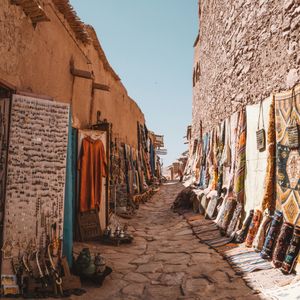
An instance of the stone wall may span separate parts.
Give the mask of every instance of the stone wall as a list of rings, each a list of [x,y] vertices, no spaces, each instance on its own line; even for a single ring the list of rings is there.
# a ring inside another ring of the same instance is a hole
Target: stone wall
[[[200,60],[200,81],[194,86],[193,113],[193,138],[197,138],[199,131],[199,122],[203,120],[203,129],[207,130],[245,105],[255,103],[265,98],[273,92],[290,88],[300,81],[300,0],[200,0],[200,19],[199,42],[195,44],[195,63]]]
[[[63,13],[58,11],[52,0],[41,0],[40,2],[50,22],[42,22],[34,26],[29,18],[24,12],[21,6],[12,5],[10,0],[1,0],[0,7],[0,79],[10,83],[20,90],[36,94],[51,96],[54,100],[67,103],[72,103],[73,121],[73,127],[86,128],[96,121],[96,111],[101,110],[101,117],[106,119],[113,124],[114,134],[119,137],[121,142],[125,142],[135,147],[137,146],[137,122],[144,124],[145,120],[142,112],[136,103],[129,97],[125,88],[118,77],[109,65],[103,52],[97,48],[93,42],[83,43],[75,34]],[[94,95],[92,101],[92,80],[78,77],[74,78],[70,72],[70,63],[73,59],[75,68],[93,73],[94,82],[109,86],[110,91],[94,90]]]

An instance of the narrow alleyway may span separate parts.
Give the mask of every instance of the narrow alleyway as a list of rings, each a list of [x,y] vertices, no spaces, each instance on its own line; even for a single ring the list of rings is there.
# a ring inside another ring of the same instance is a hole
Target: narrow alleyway
[[[108,265],[113,268],[113,272],[106,280],[101,288],[85,287],[87,293],[80,299],[156,299],[260,299],[254,293],[220,256],[215,251],[199,241],[192,233],[190,227],[182,217],[172,212],[170,207],[177,194],[183,187],[179,184],[169,184],[161,187],[160,191],[147,203],[141,205],[136,216],[127,223],[135,238],[133,244],[118,247],[104,246],[97,244],[76,244],[76,252],[84,246],[88,246],[92,252],[100,251],[105,257]]]

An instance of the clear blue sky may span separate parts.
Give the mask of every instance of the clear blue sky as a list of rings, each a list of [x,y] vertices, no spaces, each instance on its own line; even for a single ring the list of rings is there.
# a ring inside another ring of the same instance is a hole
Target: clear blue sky
[[[102,46],[111,65],[120,77],[128,92],[129,96],[135,100],[144,112],[148,128],[156,133],[165,135],[165,143],[168,150],[168,156],[163,156],[164,166],[168,165],[178,157],[187,147],[183,143],[187,125],[191,123],[192,97],[192,79],[193,43],[196,37],[198,20],[197,15],[197,0],[70,0],[81,19],[95,28]]]

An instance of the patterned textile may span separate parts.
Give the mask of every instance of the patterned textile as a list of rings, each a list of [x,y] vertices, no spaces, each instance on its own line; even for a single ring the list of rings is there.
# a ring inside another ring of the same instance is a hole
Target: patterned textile
[[[209,137],[207,133],[204,136],[202,143],[203,144],[202,148],[201,163],[200,178],[199,187],[201,188],[205,188],[205,183],[206,165],[206,160],[207,152]]]
[[[231,197],[232,197],[232,192],[233,186],[236,157],[236,150],[237,132],[239,117],[239,112],[235,112],[230,118],[229,125],[227,133],[227,135],[229,135],[228,141],[229,145],[227,149],[228,150],[230,150],[230,154],[228,154],[228,161],[229,167],[225,169],[226,175],[224,172],[226,183],[226,187],[228,191],[226,196],[220,208],[216,219],[216,223],[217,223],[220,228],[221,228],[224,217],[226,211],[227,199]]]
[[[227,230],[227,228],[232,218],[235,208],[237,204],[236,199],[233,197],[228,197],[225,204],[224,211],[224,217],[220,219],[220,228],[223,232],[224,234]]]
[[[211,185],[210,185],[212,190],[216,190],[217,189],[218,179],[218,173],[217,158],[218,144],[217,133],[217,129],[215,128],[212,133],[212,139],[211,150],[212,148],[211,155]]]
[[[275,95],[275,112],[276,130],[277,152],[277,181],[276,185],[277,195],[277,208],[282,210],[286,221],[295,225],[300,225],[300,184],[299,180],[300,176],[300,154],[299,149],[294,149],[292,150],[288,148],[288,139],[287,128],[291,120],[296,120],[299,125],[300,123],[300,85],[295,88],[295,95],[293,98],[293,92],[291,91],[286,92]]]
[[[295,229],[293,237],[288,249],[287,252],[284,262],[283,262],[281,270],[285,273],[286,273],[290,274],[294,269],[297,263],[297,259],[299,254],[300,248],[300,226],[296,226]]]
[[[205,172],[205,176],[204,185],[206,189],[209,185],[210,181],[211,178],[210,173],[211,158],[211,148],[212,132],[209,132],[208,135],[207,147],[206,152],[206,159]]]
[[[234,237],[235,233],[237,230],[239,226],[240,217],[241,217],[243,209],[243,207],[242,203],[238,202],[237,203],[237,204],[233,214],[230,222],[227,229],[226,234],[228,237],[230,236]]]
[[[245,247],[252,247],[253,241],[256,235],[259,228],[260,223],[262,218],[262,212],[258,209],[256,209],[250,226],[246,239]]]
[[[271,217],[268,209],[265,209],[264,213],[263,214],[263,218],[262,220],[259,228],[253,242],[253,246],[255,250],[255,251],[259,252],[262,250],[269,227],[272,219]]]
[[[261,253],[261,257],[264,258],[269,258],[273,255],[272,254],[276,240],[278,236],[282,222],[283,216],[282,212],[278,211],[276,211],[273,217],[273,219],[267,236],[262,250]]]
[[[276,172],[275,167],[275,160],[276,150],[275,145],[276,141],[275,124],[275,108],[274,97],[269,110],[269,124],[267,136],[267,148],[268,154],[267,163],[267,167],[265,179],[265,186],[263,199],[262,204],[262,208],[264,212],[267,208],[270,212],[274,212],[276,204],[275,201],[275,192],[274,185]]]
[[[225,209],[227,200],[227,196],[226,199],[225,197],[219,209],[216,220],[215,219],[216,224],[220,227],[225,214]]]
[[[237,202],[244,203],[245,187],[245,178],[246,156],[246,114],[244,110],[240,112],[239,121],[238,135],[237,146],[237,150],[236,167],[234,181],[234,191],[236,196]]]
[[[252,222],[253,217],[254,213],[254,209],[250,210],[248,217],[246,219],[243,224],[242,229],[238,232],[237,233],[235,240],[238,243],[242,243],[244,242],[249,230],[250,226],[250,225]]]
[[[285,222],[282,226],[274,251],[272,259],[273,264],[276,268],[280,268],[285,258],[285,256],[293,236],[294,228],[292,224]]]
[[[225,128],[224,145],[221,160],[221,165],[228,166],[230,166],[231,162],[231,124],[230,125],[231,118],[227,118],[225,121]]]
[[[247,158],[245,182],[245,204],[244,208],[247,215],[252,208],[261,208],[263,198],[265,189],[265,178],[267,171],[268,151],[259,151],[257,147],[257,134],[258,122],[261,129],[262,124],[266,132],[268,132],[269,118],[269,112],[272,101],[272,97],[268,97],[258,104],[253,105],[249,105],[246,107],[247,121],[247,127],[246,158]]]

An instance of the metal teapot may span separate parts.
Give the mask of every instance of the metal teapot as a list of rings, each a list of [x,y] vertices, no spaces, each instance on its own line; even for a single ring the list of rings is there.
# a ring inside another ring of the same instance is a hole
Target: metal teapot
[[[96,266],[93,260],[92,260],[89,248],[84,248],[80,253],[75,263],[76,272],[77,272],[79,276],[91,276],[95,274],[96,272]]]

